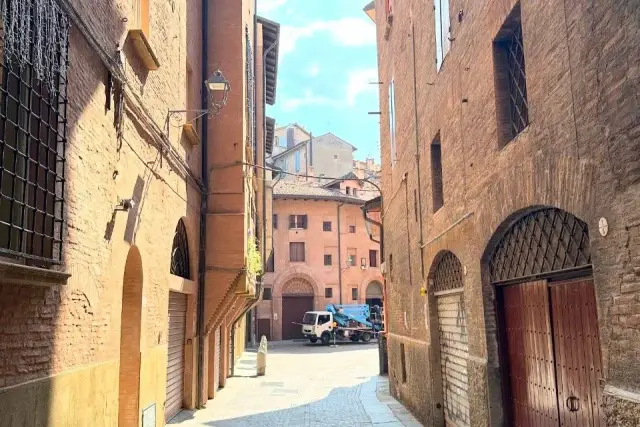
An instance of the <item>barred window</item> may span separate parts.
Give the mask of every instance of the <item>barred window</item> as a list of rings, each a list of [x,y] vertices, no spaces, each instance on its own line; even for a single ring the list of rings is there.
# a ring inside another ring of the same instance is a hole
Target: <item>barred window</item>
[[[324,257],[324,266],[331,266],[332,264],[332,255],[330,254],[325,254]]]
[[[323,224],[323,231],[328,232],[332,231],[332,223],[329,221],[324,221]]]
[[[37,265],[55,264],[61,262],[64,197],[64,175],[67,115],[68,18],[55,2],[12,0],[4,0],[0,35],[3,39],[0,72],[0,254],[24,260]]]
[[[529,123],[525,61],[521,20],[520,3],[518,3],[505,21],[494,42],[494,57],[496,92],[496,102],[498,121],[498,130],[501,147],[505,145],[526,128]]]

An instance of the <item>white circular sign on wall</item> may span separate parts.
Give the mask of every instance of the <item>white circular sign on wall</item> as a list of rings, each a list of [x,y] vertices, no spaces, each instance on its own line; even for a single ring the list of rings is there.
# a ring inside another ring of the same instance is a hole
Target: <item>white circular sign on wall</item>
[[[598,226],[600,234],[604,237],[605,236],[608,234],[608,221],[605,219],[607,218],[601,217],[599,221]]]

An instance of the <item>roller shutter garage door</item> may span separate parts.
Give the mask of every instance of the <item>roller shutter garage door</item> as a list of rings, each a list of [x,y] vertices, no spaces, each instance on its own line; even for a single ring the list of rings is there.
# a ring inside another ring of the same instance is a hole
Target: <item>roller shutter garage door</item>
[[[184,348],[186,321],[187,305],[187,295],[173,292],[170,292],[169,297],[168,322],[168,348],[167,381],[165,407],[165,420],[169,421],[173,417],[179,412],[182,407],[183,392],[184,384]]]
[[[467,362],[468,356],[468,340],[462,288],[456,292],[437,296],[437,309],[439,329],[440,353],[445,417],[447,425],[463,427],[470,425],[469,414]]]

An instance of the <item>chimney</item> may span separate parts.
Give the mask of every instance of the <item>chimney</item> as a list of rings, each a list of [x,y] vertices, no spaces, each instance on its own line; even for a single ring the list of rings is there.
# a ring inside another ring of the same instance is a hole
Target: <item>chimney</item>
[[[295,145],[294,134],[294,128],[291,126],[287,128],[287,149],[291,148]]]

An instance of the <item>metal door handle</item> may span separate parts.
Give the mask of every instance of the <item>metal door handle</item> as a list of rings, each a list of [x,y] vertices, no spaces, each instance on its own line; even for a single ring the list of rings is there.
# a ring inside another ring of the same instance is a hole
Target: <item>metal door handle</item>
[[[570,412],[574,412],[578,411],[580,407],[579,403],[579,399],[575,396],[569,396],[566,401],[566,405],[568,409]]]

